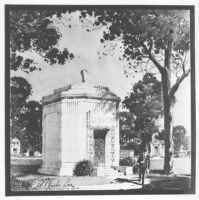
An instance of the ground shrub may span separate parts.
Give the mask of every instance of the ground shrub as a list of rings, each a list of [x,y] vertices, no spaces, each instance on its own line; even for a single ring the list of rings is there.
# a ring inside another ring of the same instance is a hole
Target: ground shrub
[[[95,169],[91,161],[87,160],[83,160],[81,161],[76,163],[76,164],[73,171],[73,175],[76,176],[95,176]]]
[[[125,157],[127,158],[120,159],[120,164],[119,162],[120,166],[131,166],[131,167],[135,166],[136,162],[136,160],[135,160],[130,157]]]

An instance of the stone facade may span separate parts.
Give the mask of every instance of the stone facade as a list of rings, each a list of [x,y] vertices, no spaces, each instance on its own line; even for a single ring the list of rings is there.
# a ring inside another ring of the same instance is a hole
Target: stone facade
[[[119,120],[117,119],[117,115],[119,102],[119,98],[108,89],[107,87],[95,86],[83,82],[83,83],[68,86],[55,90],[53,94],[42,98],[43,108],[43,119],[42,124],[43,128],[43,146],[42,144],[43,165],[39,171],[40,173],[58,175],[72,175],[75,163],[84,159],[89,159],[98,167],[104,167],[119,166]]]

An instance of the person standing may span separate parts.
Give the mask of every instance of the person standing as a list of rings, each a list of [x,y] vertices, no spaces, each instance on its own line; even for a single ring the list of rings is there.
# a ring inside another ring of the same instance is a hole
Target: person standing
[[[145,172],[147,168],[148,166],[149,168],[149,156],[147,152],[146,151],[142,151],[144,152],[141,152],[138,158],[137,163],[138,161],[139,171],[139,183],[140,181],[143,187],[144,184]]]

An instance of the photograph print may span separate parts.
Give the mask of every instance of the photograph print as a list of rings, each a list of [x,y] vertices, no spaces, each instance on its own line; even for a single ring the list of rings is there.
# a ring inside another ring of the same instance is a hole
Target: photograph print
[[[195,194],[195,160],[196,156],[195,147],[195,83],[194,6],[88,6],[77,6],[5,5],[6,61],[5,71],[6,87],[6,142],[6,196],[29,195],[45,195],[134,194]]]

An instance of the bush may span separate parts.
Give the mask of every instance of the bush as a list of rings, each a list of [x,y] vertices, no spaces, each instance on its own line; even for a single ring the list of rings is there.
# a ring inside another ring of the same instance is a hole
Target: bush
[[[87,160],[83,160],[81,161],[76,163],[76,164],[73,171],[73,175],[76,176],[94,176],[95,174],[95,169],[91,161]]]
[[[127,157],[120,160],[120,166],[129,166],[133,167],[136,163],[137,162],[130,157]]]

